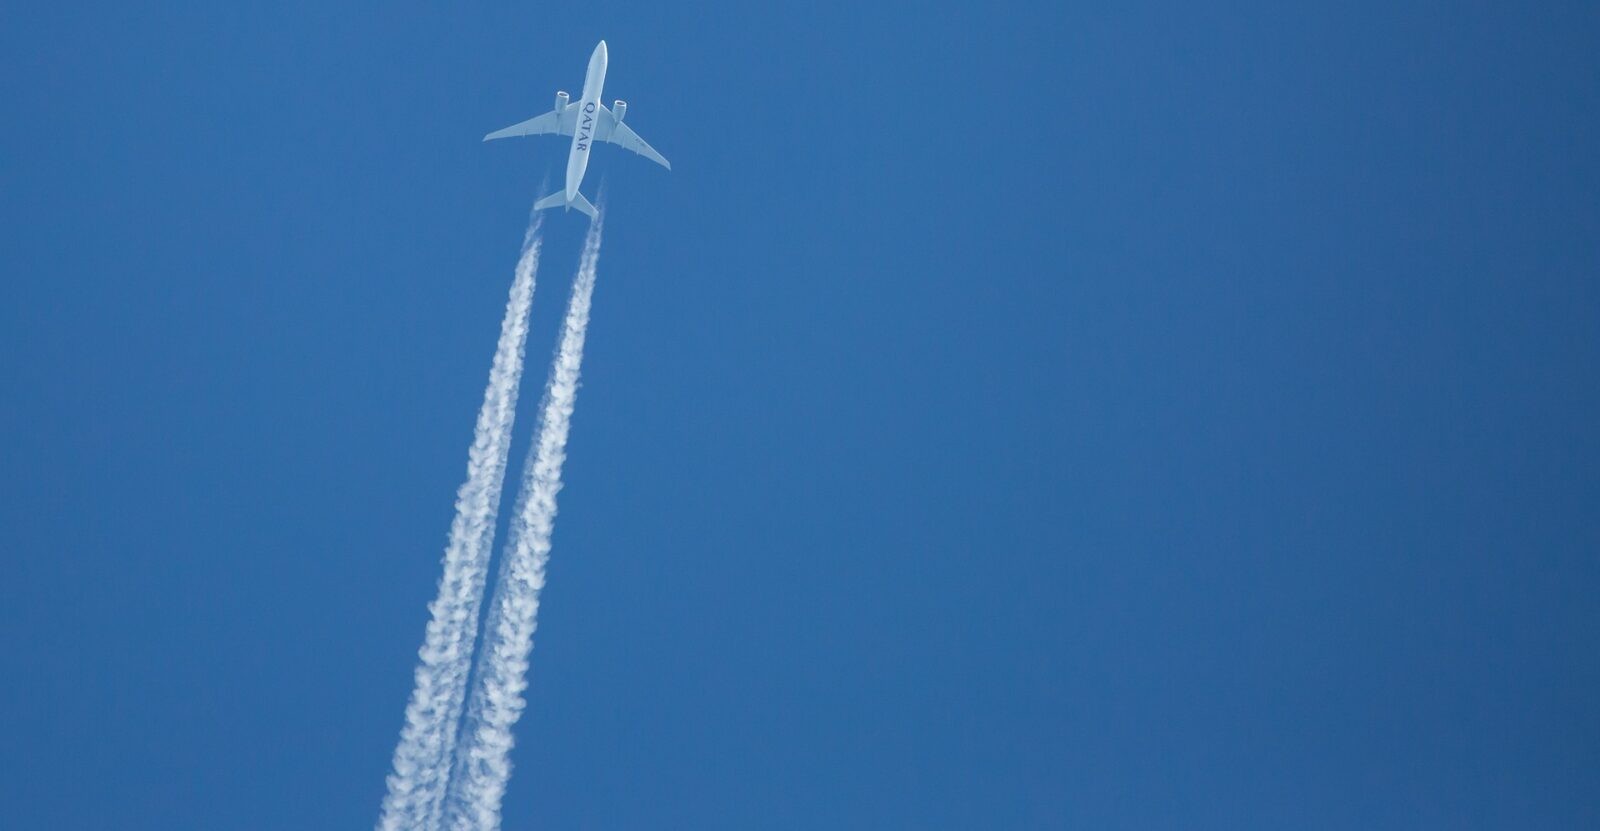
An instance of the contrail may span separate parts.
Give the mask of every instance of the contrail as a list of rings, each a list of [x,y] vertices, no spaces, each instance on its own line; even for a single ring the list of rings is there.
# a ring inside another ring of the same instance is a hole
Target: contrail
[[[603,213],[590,224],[557,352],[543,400],[539,436],[530,451],[509,534],[507,555],[503,561],[485,626],[485,644],[478,657],[477,678],[447,803],[446,826],[451,831],[492,831],[499,828],[501,803],[511,771],[509,756],[514,740],[512,729],[525,706],[524,693],[541,592],[544,583],[568,434],[573,414],[601,239]]]
[[[420,831],[437,827],[465,693],[512,432],[540,249],[539,220],[535,215],[525,234],[469,456],[467,476],[457,493],[456,510],[443,556],[443,572],[415,672],[415,686],[407,707],[377,828],[381,831]]]

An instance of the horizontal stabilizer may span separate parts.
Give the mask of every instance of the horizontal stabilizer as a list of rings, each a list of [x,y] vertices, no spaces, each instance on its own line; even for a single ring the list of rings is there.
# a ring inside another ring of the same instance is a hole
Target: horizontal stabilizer
[[[597,218],[597,210],[594,205],[587,200],[582,193],[577,193],[571,206],[584,213],[592,220]]]
[[[579,192],[572,201],[568,202],[564,191],[557,191],[539,200],[534,206],[534,210],[545,210],[555,208],[571,209],[575,208],[593,219],[597,218],[597,209]]]

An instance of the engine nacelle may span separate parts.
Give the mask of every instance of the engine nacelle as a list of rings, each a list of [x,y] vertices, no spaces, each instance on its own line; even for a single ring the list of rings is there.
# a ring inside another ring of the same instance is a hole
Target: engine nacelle
[[[568,105],[569,99],[568,93],[564,91],[557,91],[555,98],[555,104],[554,108],[556,113],[562,113]]]
[[[614,102],[613,113],[616,123],[620,123],[623,121],[627,107],[627,103],[623,100],[619,99]]]

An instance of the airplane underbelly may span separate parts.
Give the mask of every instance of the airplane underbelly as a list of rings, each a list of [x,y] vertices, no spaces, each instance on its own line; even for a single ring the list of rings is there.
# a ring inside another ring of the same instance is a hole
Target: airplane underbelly
[[[580,103],[567,172],[567,194],[570,201],[576,194],[586,169],[598,122],[599,103],[595,100],[585,100]]]
[[[576,141],[569,155],[569,160],[566,173],[566,192],[570,201],[578,191],[587,166],[589,151],[587,147],[580,149]]]

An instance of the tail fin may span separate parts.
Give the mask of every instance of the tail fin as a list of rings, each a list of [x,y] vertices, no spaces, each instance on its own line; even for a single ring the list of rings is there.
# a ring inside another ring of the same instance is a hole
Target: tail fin
[[[543,210],[560,207],[568,209],[575,208],[589,216],[591,220],[597,218],[597,209],[580,193],[576,194],[575,199],[570,203],[566,200],[565,191],[557,191],[536,202],[533,210]]]

